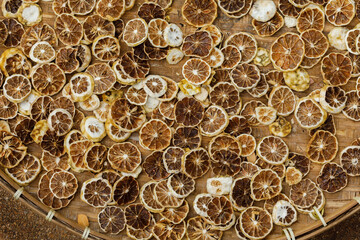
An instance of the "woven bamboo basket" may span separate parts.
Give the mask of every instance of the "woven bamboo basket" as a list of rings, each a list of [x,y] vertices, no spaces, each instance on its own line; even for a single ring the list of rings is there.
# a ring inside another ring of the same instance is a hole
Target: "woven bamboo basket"
[[[360,177],[349,177],[349,182],[347,187],[338,193],[332,194],[325,193],[326,203],[324,216],[327,226],[323,226],[320,220],[316,221],[305,215],[299,214],[298,221],[291,226],[297,239],[307,239],[320,233],[342,221],[358,211],[360,206],[354,199],[359,195]],[[124,231],[116,236],[107,235],[101,232],[97,222],[97,216],[100,210],[89,206],[80,200],[79,189],[72,202],[65,208],[55,212],[52,221],[78,235],[90,239],[129,239]],[[218,16],[214,23],[221,29],[225,38],[233,33],[243,31],[251,33],[257,38],[258,46],[269,49],[275,38],[288,31],[296,32],[295,28],[288,28],[284,27],[272,37],[262,38],[257,36],[251,24],[251,17],[247,16],[240,19],[230,19],[218,10]],[[36,196],[39,177],[23,190],[0,169],[0,186],[11,192],[21,193],[19,199],[33,210],[46,217],[51,209],[40,202]],[[339,143],[339,152],[356,138],[360,136],[359,124],[345,118],[341,113],[334,116],[337,128],[337,136]],[[292,132],[285,140],[293,152],[303,153],[310,138],[307,131],[298,126],[292,116],[287,118],[292,122],[293,127]],[[185,60],[176,65],[170,65],[163,61],[151,61],[151,73],[167,76],[177,81],[182,80],[181,67]],[[181,7],[184,0],[173,0],[172,7],[167,11],[168,21],[180,25],[185,34],[196,30],[184,22],[181,16]],[[319,64],[309,71],[313,83],[310,89],[302,93],[295,93],[301,98],[313,90],[322,86],[322,80]],[[196,190],[187,199],[191,206],[196,194],[206,192],[206,179],[213,176],[210,172],[196,181]],[[55,15],[52,10],[50,2],[40,2],[43,12],[43,21],[53,26]],[[77,214],[81,213],[88,215],[90,222],[90,232],[76,222]],[[126,12],[123,18],[125,22],[137,16],[137,9],[144,0],[137,1],[132,10]],[[286,239],[281,227],[276,226],[267,239]],[[253,128],[253,133],[257,140],[262,137],[270,134],[267,127]],[[321,168],[320,164],[312,164],[308,177],[314,181]],[[93,173],[75,173],[79,181],[79,187],[86,180],[92,177]],[[29,152],[38,157],[41,157],[41,149],[34,144],[29,147]],[[224,233],[223,239],[237,239],[234,228]],[[137,178],[141,186],[150,179],[143,173]],[[243,104],[251,99],[249,94],[242,92],[242,98]],[[351,79],[345,90],[354,89],[355,80]],[[121,46],[121,54],[125,53],[129,49],[122,41]],[[333,26],[326,22],[325,31],[326,36]],[[113,142],[106,137],[103,143],[109,147]],[[262,73],[273,69],[271,65],[261,69]],[[150,153],[139,146],[142,151],[143,159]],[[188,217],[195,216],[192,206]],[[206,149],[209,139],[204,139],[203,145]],[[353,20],[351,27],[357,24],[359,20]],[[284,185],[285,194],[290,190]],[[260,98],[262,102],[267,103],[266,98]],[[5,49],[0,48],[0,55]],[[338,155],[334,161],[339,162]],[[337,50],[330,48],[329,52]]]

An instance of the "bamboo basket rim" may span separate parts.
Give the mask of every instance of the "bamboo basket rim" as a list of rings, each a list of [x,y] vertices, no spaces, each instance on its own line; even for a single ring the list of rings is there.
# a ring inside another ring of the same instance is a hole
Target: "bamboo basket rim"
[[[328,226],[323,226],[321,222],[318,221],[308,227],[303,229],[304,230],[294,232],[296,239],[301,240],[308,239],[322,233],[338,224],[351,216],[360,210],[360,204],[354,200],[352,201],[328,216],[324,217],[324,218]],[[75,221],[67,218],[63,216],[59,213],[55,211],[55,214],[52,220],[55,224],[81,237],[86,228],[80,225]],[[46,206],[28,192],[24,190],[21,195],[19,199],[20,201],[37,213],[45,217],[46,217],[51,208]],[[13,194],[21,187],[16,183],[1,170],[0,171],[0,186],[4,189]],[[117,238],[109,236],[99,232],[90,229],[90,233],[86,239],[101,239],[112,240]],[[286,240],[286,236],[284,236],[278,240]]]

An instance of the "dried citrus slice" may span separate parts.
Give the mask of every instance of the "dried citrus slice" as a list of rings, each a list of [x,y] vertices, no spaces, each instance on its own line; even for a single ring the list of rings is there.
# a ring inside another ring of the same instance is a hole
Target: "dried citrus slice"
[[[262,124],[266,125],[270,125],[272,123],[276,120],[277,112],[273,107],[259,107],[255,109],[256,115],[257,120]]]
[[[84,101],[80,102],[79,101],[79,106],[82,110],[87,111],[93,111],[99,108],[100,106],[100,100],[98,96],[94,94],[91,95],[91,96]]]
[[[228,17],[233,18],[239,19],[245,16],[250,10],[252,6],[254,1],[252,0],[248,1],[244,1],[244,5],[242,9],[239,11],[234,13],[230,13],[222,11],[228,16]]]
[[[204,116],[204,108],[200,102],[193,98],[187,97],[186,97],[179,101],[177,102],[175,106],[175,117],[176,121],[180,124],[182,124],[185,126],[192,127],[198,125],[202,120]]]
[[[66,78],[63,70],[53,63],[45,63],[35,68],[32,73],[31,78],[34,89],[42,95],[53,95],[61,91],[61,90],[64,86],[66,81]]]
[[[239,220],[240,224],[240,228],[245,237],[253,239],[262,239],[266,237],[272,230],[273,226],[273,223],[271,215],[265,210],[261,208],[257,207],[249,207],[240,214]]]
[[[216,1],[212,0],[208,0],[200,3],[194,0],[186,0],[183,5],[181,11],[182,11],[182,15],[185,21],[189,24],[196,27],[201,27],[212,24],[212,22],[216,19],[217,15],[217,6]]]
[[[185,234],[186,230],[185,222],[184,221],[178,224],[174,224],[170,222],[165,219],[162,219],[155,224],[153,230],[153,237],[154,235],[156,239],[171,239],[178,240],[182,239]]]
[[[116,76],[114,72],[108,64],[104,63],[96,63],[89,66],[86,71],[88,73],[93,77],[94,83],[94,88],[93,93],[96,94],[102,94],[108,91],[112,88],[116,81]]]
[[[57,1],[53,1],[52,4],[52,8],[53,12],[57,15],[60,15],[64,13],[70,14],[72,11],[69,6],[67,0],[59,0]]]
[[[282,28],[285,22],[284,23],[284,19],[279,12],[275,12],[275,14],[270,20],[266,21],[259,21],[255,19],[252,20],[252,25],[254,28],[257,34],[262,37],[266,37],[274,35],[277,32]],[[266,1],[264,2],[269,2],[267,1]]]
[[[307,129],[311,129],[316,128],[323,124],[327,118],[327,114],[325,110],[323,110],[321,106],[316,101],[311,98],[303,98],[299,100],[294,113],[296,119],[300,126]]]
[[[49,181],[49,187],[54,196],[60,199],[66,199],[70,197],[76,193],[78,186],[78,181],[74,174],[66,171],[59,171],[54,173],[51,177]]]
[[[80,131],[76,130],[71,130],[66,136],[64,140],[64,147],[66,152],[69,153],[70,147],[71,144],[78,141],[83,140],[85,140],[85,138],[81,133]]]
[[[330,54],[323,58],[321,64],[321,72],[323,76],[324,80],[325,83],[336,86],[345,85],[351,77],[352,68],[352,64],[351,59],[343,54],[339,53],[330,53]]]
[[[139,89],[134,88],[136,87],[131,87],[125,92],[125,96],[128,101],[133,104],[138,105],[145,105],[147,101],[148,97],[148,95],[143,88]]]
[[[53,47],[47,42],[46,41],[42,41],[36,43],[32,46],[30,51],[29,54],[31,60],[37,63],[45,63],[50,62],[54,60],[56,55],[55,56],[55,51]]]
[[[212,199],[212,195],[208,193],[200,193],[202,194],[197,194],[195,198],[193,203],[193,207],[196,213],[201,216],[204,217],[208,217],[207,212],[208,208],[208,204]]]
[[[195,127],[183,127],[179,126],[181,127],[176,128],[175,132],[174,132],[172,141],[174,146],[186,149],[186,148],[193,149],[200,147],[201,141],[201,136],[198,129]]]
[[[230,193],[232,181],[233,180],[232,177],[220,176],[216,177],[208,178],[206,182],[206,189],[208,193],[215,195],[225,195]]]
[[[178,207],[182,205],[183,201],[183,199],[175,197],[170,190],[167,185],[167,180],[163,180],[159,182],[155,185],[154,191],[156,198],[156,199],[162,206],[167,207]]]
[[[346,171],[349,176],[359,176],[360,174],[359,162],[360,152],[360,147],[358,146],[348,146],[341,152],[340,159],[342,168]]]
[[[301,8],[296,7],[288,0],[280,0],[278,6],[279,10],[284,16],[288,17],[292,17],[297,18],[301,10]]]
[[[84,39],[89,42],[93,42],[97,37],[104,35],[114,35],[115,33],[115,27],[113,23],[103,18],[98,15],[91,15],[86,18],[83,24],[84,32]]]
[[[40,144],[41,148],[46,151],[47,151],[52,155],[58,157],[59,157],[64,154],[64,136],[59,136],[54,132],[50,131],[52,130],[47,130],[42,137]]]
[[[327,51],[329,47],[329,43],[326,37],[321,31],[314,29],[309,29],[307,30],[302,32],[301,34],[301,38],[303,41],[305,45],[305,56],[312,59],[322,57]]]
[[[79,63],[79,68],[75,71],[79,72],[84,71],[89,65],[91,61],[91,51],[89,47],[87,45],[81,44],[82,45],[77,45],[76,48],[77,49],[76,58],[77,59]]]
[[[249,156],[255,152],[256,148],[256,141],[254,137],[252,135],[244,133],[245,134],[240,134],[237,138],[238,141],[241,148],[241,156],[245,157]]]
[[[118,1],[116,0],[98,0],[96,6],[96,13],[100,15],[101,17],[110,21],[114,21],[120,19],[120,17],[124,14],[125,10],[125,1],[123,0]]]
[[[297,19],[296,25],[297,29],[300,33],[304,32],[305,30],[312,29],[316,30],[323,31],[325,24],[325,15],[323,11],[320,7],[311,5],[311,6],[304,8],[300,13]]]
[[[255,126],[259,124],[258,119],[257,121],[255,109],[258,107],[261,107],[266,106],[265,104],[259,101],[253,100],[250,101],[244,104],[243,108],[241,111],[240,115],[244,116],[249,124],[253,126]]]
[[[1,55],[0,60],[0,68],[5,76],[6,77],[8,77],[15,74],[20,74],[25,76],[28,77],[30,76],[31,64],[30,62],[22,52],[17,48],[9,48],[4,51]]]
[[[168,46],[168,42],[166,40],[164,36],[165,30],[168,26],[169,24],[165,20],[158,18],[156,19],[152,19],[148,24],[148,39],[153,46],[163,48]]]
[[[146,93],[151,97],[155,98],[163,96],[166,92],[167,88],[167,82],[161,77],[157,75],[150,75],[148,76],[147,76],[143,83],[143,88]]]
[[[104,179],[100,178],[91,178],[83,183],[81,190],[80,199],[91,206],[97,208],[104,207],[111,201],[112,195],[112,188],[108,181]]]
[[[236,115],[229,117],[229,123],[226,129],[225,128],[225,132],[235,137],[239,136],[241,134],[246,133],[250,134],[252,130],[251,129],[246,120],[245,117],[237,115]]]
[[[219,82],[212,88],[209,94],[210,99],[210,102],[214,104],[224,108],[228,108],[236,106],[237,102],[241,101],[240,97],[239,92],[233,84],[226,82]]]
[[[294,167],[287,167],[285,175],[285,180],[287,184],[292,185],[299,183],[302,179],[302,172],[296,168]]]
[[[177,173],[170,176],[167,181],[167,185],[172,194],[176,197],[180,198],[184,198],[191,194],[195,189],[195,181],[190,177],[182,173]]]
[[[18,108],[17,104],[14,103],[9,101],[4,95],[1,95],[0,98],[0,119],[6,120],[14,118],[17,114]]]
[[[348,0],[330,0],[325,7],[325,14],[329,22],[336,26],[343,26],[349,24],[354,17],[355,15],[355,5],[354,1]]]
[[[346,187],[346,186],[348,182],[348,178],[347,174],[341,166],[336,163],[327,163],[322,166],[322,167],[316,181],[320,189],[321,189],[326,192],[330,193],[334,193],[339,191]]]
[[[243,9],[244,5],[245,5],[244,1],[238,0],[229,0],[231,1],[225,0],[219,0],[218,3],[219,6],[221,10],[227,13],[234,13],[238,12]]]
[[[340,113],[345,107],[346,101],[347,99],[345,91],[340,88],[341,87],[331,86],[325,86],[321,89],[320,94],[320,103],[321,105],[327,112],[337,114],[335,113]]]
[[[76,57],[77,55],[77,49],[69,47],[64,47],[59,49],[58,49],[55,61],[59,68],[63,70],[65,74],[66,73],[71,73],[77,70],[80,65],[80,63]]]
[[[201,30],[208,31],[210,34],[213,40],[213,45],[216,46],[220,44],[222,40],[223,37],[220,29],[216,25],[210,24],[212,25],[208,25],[201,28]]]
[[[285,33],[276,39],[271,47],[270,52],[270,58],[275,68],[276,68],[282,71],[289,71],[296,70],[299,66],[304,56],[305,50],[305,45],[303,41],[300,36],[294,33]]]
[[[142,3],[142,4],[139,8],[138,12],[138,16],[143,19],[147,22],[151,21],[152,19],[159,18],[163,19],[165,16],[165,11],[163,7],[156,2],[154,1],[150,1],[148,2]]]
[[[294,167],[299,170],[302,174],[303,178],[304,177],[309,173],[310,169],[310,160],[306,156],[296,153],[289,153],[289,161],[288,166],[290,167]]]
[[[211,52],[213,48],[213,41],[210,33],[206,31],[202,30],[201,30],[188,35],[184,38],[183,43],[181,47],[181,49],[186,56],[200,57],[204,57],[208,56]]]
[[[119,40],[113,36],[108,35],[106,36],[100,36],[94,39],[93,43],[92,44],[92,53],[94,57],[101,61],[113,61],[117,59],[119,57],[120,53],[120,47]]]
[[[290,201],[288,197],[285,194],[281,193],[280,194],[272,198],[265,201],[264,206],[265,210],[266,210],[270,213],[272,213],[274,207],[277,202],[282,200],[290,202],[288,201]]]
[[[284,74],[283,74],[286,85],[293,89],[293,90],[301,92],[307,90],[310,86],[310,77],[307,71],[301,68],[299,68],[294,71],[284,72]]]
[[[62,109],[58,109],[51,111],[48,117],[48,123],[49,129],[59,136],[62,136],[67,134],[71,129],[73,125],[73,118],[71,114],[66,110]]]
[[[215,196],[210,200],[208,204],[208,208],[207,212],[208,218],[207,218],[212,224],[221,225],[229,223],[231,220],[233,215],[233,211],[232,206],[230,201],[227,197],[223,196]]]
[[[293,224],[293,223],[297,221],[297,213],[296,209],[292,206],[290,202],[284,200],[280,200],[273,206],[272,216],[274,224],[282,226],[289,226]]]
[[[319,163],[324,163],[332,161],[336,156],[338,149],[338,142],[336,137],[332,133],[322,130],[318,130],[312,137],[309,142],[306,150],[307,156],[311,161]]]
[[[163,121],[155,119],[153,119],[143,125],[139,133],[140,145],[146,149],[153,150],[162,150],[166,148],[166,147],[170,145],[171,135],[171,131],[170,129]]]
[[[148,62],[144,60],[142,60],[137,57],[131,52],[127,52],[121,57],[120,64],[121,69],[126,76],[132,78],[140,79],[144,79],[149,72],[150,68],[150,66]]]
[[[106,132],[104,123],[97,119],[96,117],[92,116],[88,116],[81,121],[81,125],[80,125],[82,133],[83,133],[85,137],[92,141],[97,142],[101,141],[106,135]]]
[[[222,236],[222,231],[214,229],[213,225],[210,224],[200,216],[198,216],[188,219],[187,224],[187,230],[186,232],[188,239],[192,239],[196,240],[207,239],[220,240]]]
[[[223,150],[218,150],[214,152],[211,156],[211,168],[213,172],[216,176],[233,176],[237,174],[240,170],[240,164],[242,160],[239,155],[239,154],[230,150],[221,149]]]
[[[138,148],[133,144],[129,142],[124,142],[126,143],[119,143],[112,145],[109,149],[107,158],[109,162],[113,168],[122,172],[132,172],[140,165],[141,161],[141,154]]]
[[[76,102],[79,102],[84,101],[90,97],[92,95],[94,87],[94,82],[93,78],[90,74],[86,73],[76,73],[71,77],[70,82],[70,86],[72,99]]]
[[[240,50],[241,54],[242,57],[241,62],[245,63],[249,63],[250,62],[255,58],[257,51],[257,42],[253,35],[243,32],[238,32],[240,33],[236,33],[229,36],[224,43],[224,47],[225,46],[231,45],[236,47]]]
[[[273,88],[270,94],[268,102],[269,106],[273,107],[277,112],[278,115],[283,116],[287,116],[291,114],[295,109],[296,105],[296,97],[295,95],[289,87],[285,86],[278,86]]]
[[[123,176],[123,177],[114,183],[113,192],[113,198],[115,202],[119,205],[125,205],[131,203],[135,201],[139,193],[139,185],[135,178],[131,176]]]
[[[245,63],[243,63],[238,65],[232,70],[230,75],[232,83],[241,90],[248,89],[250,89],[256,86],[260,80],[260,71],[256,65]]]
[[[141,189],[139,197],[141,202],[147,210],[148,210],[155,213],[161,212],[165,209],[156,199],[155,193],[154,191],[155,187],[157,184],[157,182],[152,181],[144,184]]]
[[[35,126],[36,123],[37,122],[32,119],[28,118],[24,118],[18,122],[12,130],[13,131],[15,135],[19,137],[23,144],[30,144],[34,142],[34,141],[31,136],[31,132],[32,132]],[[9,127],[10,129],[13,127]]]
[[[125,212],[126,224],[135,229],[143,229],[150,224],[151,218],[151,213],[141,204],[131,204],[125,208]]]
[[[268,50],[264,48],[259,47],[255,57],[253,61],[255,65],[262,67],[268,66],[271,62],[269,54],[270,54],[269,50]]]
[[[195,85],[199,85],[204,83],[207,81],[211,74],[211,69],[210,65],[203,60],[202,59],[192,58],[185,62],[185,63],[182,68],[182,73],[185,79],[191,83]]]
[[[69,14],[64,13],[56,17],[54,25],[55,30],[58,37],[61,42],[66,45],[70,45],[74,46],[79,44],[82,38],[83,34],[83,27],[80,21],[74,16],[70,14]]]
[[[2,2],[2,7],[1,5],[2,12],[4,16],[4,17],[9,18],[16,18],[18,14],[19,9],[23,3],[22,1],[20,2],[13,0],[6,0]]]
[[[145,172],[148,176],[154,180],[158,181],[166,178],[171,174],[166,171],[162,159],[163,152],[159,151],[154,151],[148,156],[147,156],[142,165],[143,168]]]
[[[141,107],[134,105],[130,103],[125,99],[120,98],[113,102],[110,108],[109,116],[111,117],[111,121],[121,129],[127,132],[132,132],[137,130],[141,128],[146,119],[145,112]]]
[[[36,179],[41,170],[41,165],[39,159],[34,156],[30,154],[26,154],[24,158],[17,165],[17,166],[10,168],[5,168],[5,172],[17,183],[21,186],[23,186],[27,185]]]
[[[31,84],[30,80],[26,77],[17,73],[6,78],[4,83],[3,86],[3,93],[6,98],[10,101],[15,103],[19,103],[23,101],[30,95],[31,91]]]
[[[276,172],[270,169],[263,169],[259,171],[252,177],[250,186],[251,188],[251,197],[255,200],[257,201],[269,199],[277,195],[281,192],[282,188],[281,182],[282,184],[282,182],[280,178],[276,173]]]
[[[206,136],[215,136],[219,134],[226,128],[228,124],[229,118],[225,110],[221,107],[214,105],[213,105],[206,109],[205,113],[204,111],[204,116],[202,122],[201,122],[199,127],[202,134]]]
[[[95,7],[96,1],[94,0],[87,1],[83,0],[71,0],[67,2],[72,12],[77,15],[86,15],[92,12]]]
[[[87,170],[85,164],[84,160],[85,154],[87,150],[92,144],[92,142],[86,139],[82,140],[76,141],[70,144],[68,149],[68,153],[70,157],[70,164],[72,169],[76,172],[81,172],[85,170]]]
[[[260,167],[250,162],[244,162],[246,161],[240,163],[240,169],[239,173],[242,177],[247,178],[251,178],[254,174],[260,170]]]
[[[360,99],[356,91],[350,91],[346,93],[347,100],[346,101],[346,105],[342,112],[348,118],[354,121],[360,121]]]
[[[67,206],[70,202],[73,199],[74,195],[71,197],[67,199],[60,199],[55,197],[50,190],[49,185],[49,181],[52,175],[56,172],[61,171],[56,169],[43,174],[39,182],[37,194],[39,199],[43,203],[47,206],[55,210],[60,209]]]
[[[2,21],[5,25],[8,31],[7,37],[6,38],[3,43],[4,46],[8,48],[13,47],[17,47],[20,43],[22,37],[25,31],[24,32],[24,28],[21,23],[14,19],[3,19]]]
[[[30,110],[30,114],[31,118],[37,121],[45,119],[47,119],[50,109],[49,110],[50,105],[53,100],[51,97],[45,96],[40,96],[32,105]]]
[[[241,211],[247,208],[252,206],[254,201],[251,197],[251,187],[250,189],[251,178],[244,177],[240,177],[236,179],[235,179],[232,185],[231,189],[230,198],[232,202],[233,206],[236,210]]]
[[[43,150],[41,159],[41,164],[47,172],[55,169],[65,170],[66,172],[70,167],[69,162],[68,164],[69,158],[70,157],[66,154],[62,156],[58,157],[56,157],[50,154],[49,152],[44,151]]]
[[[177,173],[181,171],[181,165],[182,157],[185,153],[185,150],[181,149],[183,148],[171,146],[166,149],[163,154],[163,163],[166,170],[170,173]]]
[[[242,56],[240,51],[237,47],[230,45],[227,46],[221,49],[222,54],[224,55],[224,60],[221,65],[222,68],[227,69],[231,69],[238,65],[240,63]]]
[[[153,235],[152,231],[156,223],[154,217],[151,217],[151,219],[150,224],[143,229],[135,229],[129,226],[126,227],[126,234],[132,239],[138,240],[139,239],[144,239],[142,240],[150,239]]]
[[[239,143],[236,138],[227,134],[221,134],[211,139],[211,140],[209,143],[209,152],[212,157],[214,153],[221,150],[228,150],[237,154],[241,154],[241,147]]]
[[[224,60],[224,56],[221,50],[217,48],[213,48],[209,55],[203,58],[203,60],[207,62],[212,68],[217,68],[221,66]]]
[[[208,152],[203,148],[199,148],[191,150],[190,151],[184,154],[182,161],[182,169],[185,174],[195,179],[200,177],[204,175],[209,169],[210,158]]]
[[[360,29],[355,29],[357,28],[350,30],[346,33],[345,44],[346,42],[346,47],[349,52],[350,53],[358,55],[359,54],[357,50],[358,40],[357,40],[360,33]]]
[[[120,207],[114,206],[107,206],[107,207],[101,210],[98,215],[98,220],[99,226],[101,230],[107,233],[113,234],[117,234],[121,232],[125,227],[125,216],[124,212]]]
[[[129,46],[134,47],[139,45],[145,41],[148,36],[148,26],[146,22],[141,18],[134,18],[127,22],[124,29],[123,34],[123,39],[125,43]]]
[[[84,162],[87,169],[93,172],[99,172],[102,170],[104,161],[106,160],[107,156],[107,150],[106,146],[103,145],[98,143],[96,143],[94,144],[88,148],[84,156]]]
[[[313,206],[319,193],[315,183],[311,180],[306,178],[297,184],[291,186],[290,190],[290,194],[289,197],[292,203],[293,204],[297,207],[303,208],[307,208]]]

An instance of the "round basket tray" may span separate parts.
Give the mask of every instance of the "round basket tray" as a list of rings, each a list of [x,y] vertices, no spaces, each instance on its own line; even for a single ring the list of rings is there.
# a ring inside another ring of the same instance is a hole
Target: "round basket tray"
[[[359,178],[349,176],[349,182],[347,187],[338,193],[332,194],[325,193],[326,202],[324,218],[328,226],[324,227],[320,220],[315,221],[306,215],[300,214],[297,222],[291,226],[297,239],[307,239],[333,226],[356,212],[360,207],[354,199],[359,194],[360,186]],[[97,222],[97,216],[100,210],[89,206],[80,200],[79,190],[69,206],[63,209],[56,211],[52,221],[83,237],[84,228],[76,222],[77,214],[83,213],[89,217],[90,222],[88,239],[129,239],[124,231],[116,236],[107,235],[101,232]],[[217,18],[214,23],[220,28],[226,39],[230,34],[243,31],[251,33],[255,36],[259,47],[269,49],[273,41],[282,34],[289,31],[296,32],[295,28],[284,27],[272,37],[264,38],[257,36],[251,24],[251,17],[247,16],[240,19],[233,19],[226,17],[219,9]],[[360,130],[353,121],[346,119],[342,114],[334,115],[337,131],[337,136],[339,143],[339,152],[356,138],[360,136]],[[299,127],[291,115],[288,119],[293,125],[292,133],[284,139],[289,146],[290,150],[294,152],[303,153],[310,138],[307,131]],[[25,188],[19,199],[38,213],[47,216],[50,209],[39,201],[36,194],[39,178]],[[182,80],[181,69],[184,60],[176,65],[170,65],[165,61],[151,61],[151,70],[152,74],[164,75],[178,81]],[[185,23],[181,15],[182,0],[173,0],[172,6],[167,13],[169,21],[180,26],[185,34],[197,30]],[[309,71],[313,83],[310,89],[301,93],[295,93],[300,97],[306,96],[313,90],[322,86],[322,79],[319,64]],[[210,172],[196,181],[196,191],[186,198],[191,205],[196,194],[206,192],[206,179],[213,176]],[[51,2],[39,1],[43,11],[43,21],[53,26],[55,15],[52,11]],[[16,193],[20,187],[7,176],[4,172],[0,169],[0,186]],[[137,9],[144,0],[136,1],[135,6],[122,17],[125,22],[132,18],[137,17]],[[281,227],[276,226],[267,239],[286,239]],[[253,134],[258,141],[262,137],[270,134],[267,127],[255,128],[253,130]],[[320,170],[321,165],[313,163],[308,177],[314,181]],[[93,173],[75,173],[80,185],[86,180],[92,177]],[[234,228],[224,232],[223,239],[237,239]],[[41,157],[41,149],[34,144],[29,147],[29,152],[38,157]],[[244,91],[241,95],[243,104],[253,98]],[[141,186],[150,179],[142,173],[138,179]],[[347,90],[354,89],[355,81],[353,78],[344,89]],[[326,35],[334,27],[327,22],[324,31]],[[124,53],[130,49],[121,41],[121,53]],[[109,147],[113,143],[107,138],[102,142]],[[262,73],[272,69],[271,63],[268,67],[261,68]],[[204,138],[203,145],[206,149],[209,138]],[[148,151],[142,150],[143,158],[149,155]],[[192,206],[188,217],[195,216]],[[358,20],[354,20],[350,26],[355,26]],[[266,98],[259,98],[262,102],[267,103]],[[288,187],[284,186],[285,194],[289,191]],[[334,161],[339,162],[338,155]],[[1,54],[5,48],[0,48]],[[336,50],[331,48],[329,52]]]

